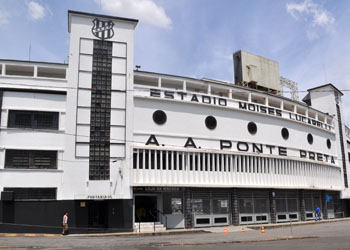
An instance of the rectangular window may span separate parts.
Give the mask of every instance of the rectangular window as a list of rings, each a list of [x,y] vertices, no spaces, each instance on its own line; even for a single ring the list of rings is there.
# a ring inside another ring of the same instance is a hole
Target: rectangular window
[[[44,129],[49,129],[58,130],[58,112],[53,112],[31,111],[24,111],[10,110],[9,112],[8,127],[13,128],[21,128]]]
[[[5,187],[3,191],[12,191],[14,194],[14,200],[44,200],[42,199],[49,200],[56,200],[57,198],[57,188],[9,188]]]
[[[50,151],[28,150],[13,150],[7,149],[5,157],[5,168],[26,169],[57,169],[57,151]]]

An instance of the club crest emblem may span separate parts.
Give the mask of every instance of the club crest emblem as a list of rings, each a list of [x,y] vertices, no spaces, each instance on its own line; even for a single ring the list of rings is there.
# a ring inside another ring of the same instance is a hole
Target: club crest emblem
[[[93,22],[92,32],[94,36],[95,36],[103,40],[112,38],[114,36],[114,32],[113,29],[114,23],[111,21],[102,21],[98,19],[95,19],[91,22]]]

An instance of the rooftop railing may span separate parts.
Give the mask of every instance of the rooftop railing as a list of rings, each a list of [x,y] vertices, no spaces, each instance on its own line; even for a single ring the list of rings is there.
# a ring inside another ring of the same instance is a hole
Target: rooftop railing
[[[173,91],[180,91],[219,96],[225,98],[241,101],[249,102],[295,113],[299,115],[313,119],[333,127],[333,118],[329,115],[312,108],[301,102],[296,101],[283,97],[249,89],[231,84],[233,83],[215,81],[211,81],[207,79],[201,80],[197,79],[163,75],[161,74],[139,72],[135,72],[134,79],[135,87],[141,88],[158,88],[167,89]]]
[[[67,64],[41,63],[22,61],[0,61],[0,76],[21,77],[45,78],[57,79],[61,79],[65,80],[67,76]]]

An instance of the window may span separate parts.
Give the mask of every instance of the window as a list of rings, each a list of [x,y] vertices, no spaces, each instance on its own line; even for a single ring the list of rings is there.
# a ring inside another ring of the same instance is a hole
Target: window
[[[282,136],[286,141],[289,137],[289,132],[287,128],[282,128],[281,133]]]
[[[56,200],[57,188],[9,188],[5,187],[3,191],[9,191],[14,193],[14,199],[17,200],[39,200],[43,199],[48,200],[46,199],[52,200]]]
[[[22,111],[10,110],[9,112],[9,116],[8,127],[13,128],[22,128],[43,129],[51,129],[58,130],[58,112],[52,112],[30,111]]]
[[[167,122],[167,117],[165,112],[161,110],[158,110],[153,113],[153,120],[156,124],[160,125],[165,124],[166,120]]]
[[[327,139],[327,143],[326,141],[328,149],[332,148],[331,147],[331,143],[330,139]]]
[[[308,143],[311,145],[312,143],[313,145],[313,138],[312,134],[309,133],[307,136]]]
[[[253,122],[249,122],[248,125],[248,129],[249,133],[253,135],[256,134],[257,130],[257,125]]]
[[[6,150],[5,163],[5,168],[24,169],[57,169],[57,151],[50,151],[28,150],[11,150]]]
[[[212,130],[216,128],[217,124],[216,118],[212,116],[208,116],[205,120],[205,123],[207,128]]]

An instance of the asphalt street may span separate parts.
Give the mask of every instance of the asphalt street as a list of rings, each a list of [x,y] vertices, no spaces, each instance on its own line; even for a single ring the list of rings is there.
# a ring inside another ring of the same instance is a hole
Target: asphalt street
[[[177,234],[167,235],[145,236],[136,235],[132,236],[82,236],[36,237],[0,237],[0,249],[118,249],[139,250],[178,249],[257,249],[261,250],[266,249],[315,249],[319,250],[328,249],[350,249],[350,221],[339,221],[341,222],[322,223],[288,227],[276,228],[267,228],[264,235],[260,230],[246,229],[246,233],[242,234],[240,230],[232,230],[236,228],[231,228],[227,234],[224,234],[223,227],[217,228],[211,232],[205,233]]]

